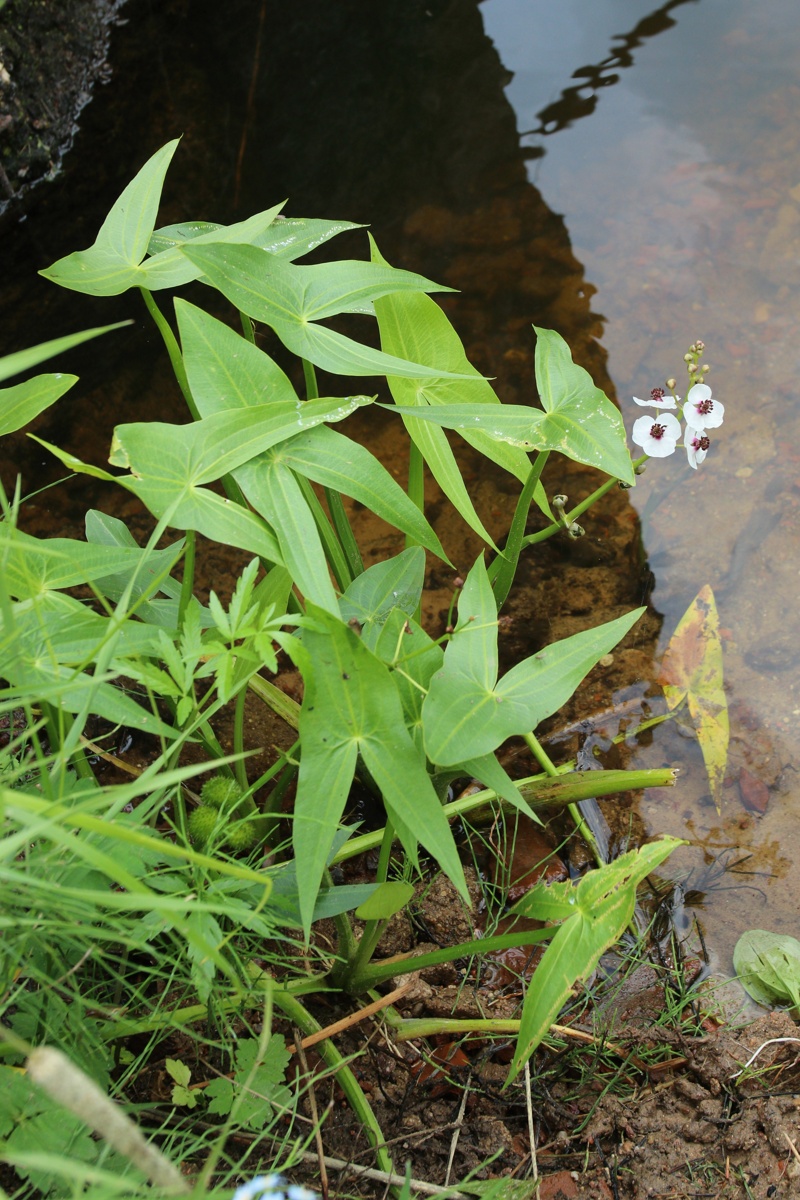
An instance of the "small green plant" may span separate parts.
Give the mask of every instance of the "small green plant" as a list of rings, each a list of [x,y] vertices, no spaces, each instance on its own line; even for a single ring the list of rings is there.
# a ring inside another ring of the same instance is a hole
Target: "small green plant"
[[[4,1117],[14,1164],[25,1112],[46,1124],[51,1119],[17,1071],[20,1037],[74,1049],[89,1035],[103,1048],[135,1034],[146,1046],[113,1080],[122,1098],[151,1058],[155,1039],[174,1028],[208,1040],[202,1073],[186,1055],[166,1060],[174,1111],[198,1108],[224,1121],[208,1138],[169,1124],[174,1161],[187,1160],[200,1190],[237,1174],[222,1152],[230,1130],[263,1131],[293,1104],[283,1035],[271,1033],[272,1005],[307,1037],[321,1032],[302,997],[324,990],[362,996],[402,972],[510,946],[551,941],[524,999],[509,1082],[522,1070],[572,990],[631,922],[637,886],[677,845],[667,837],[590,871],[577,883],[533,888],[513,912],[549,922],[386,963],[374,958],[388,920],[410,901],[423,850],[469,900],[452,820],[493,802],[535,821],[539,809],[566,808],[580,826],[580,800],[675,781],[672,770],[583,772],[551,761],[534,733],[634,626],[643,608],[545,647],[500,676],[497,624],[523,554],[559,532],[579,537],[578,517],[610,487],[632,485],[647,456],[664,457],[682,436],[675,416],[644,417],[634,425],[634,440],[647,453],[632,461],[621,416],[553,330],[535,329],[539,407],[501,405],[490,384],[469,362],[454,328],[428,293],[447,290],[420,275],[390,267],[370,238],[370,261],[296,262],[353,224],[283,217],[278,206],[229,227],[196,221],[155,229],[161,186],[177,140],[159,150],[124,190],[90,248],[70,254],[42,273],[54,283],[88,295],[111,296],[138,289],[163,338],[188,413],[186,423],[130,422],[117,425],[108,457],[117,475],[53,445],[48,448],[70,469],[128,489],[155,519],[150,538],[140,547],[120,520],[93,510],[86,513],[86,540],[34,537],[20,530],[21,487],[3,501],[0,529],[0,710],[11,730],[2,759],[0,885],[7,899],[0,969],[14,1107]],[[427,555],[450,562],[423,509],[424,468],[495,556],[489,567],[480,553],[466,575],[452,632],[426,631],[420,621]],[[371,383],[365,393],[319,396],[317,369],[335,377],[385,379],[382,406],[406,427],[410,472],[404,489],[370,450],[343,432],[348,416],[379,402]],[[444,429],[450,428],[520,484],[516,509],[504,544],[495,546],[473,504]],[[150,740],[149,764],[129,783],[104,784],[87,754],[95,726],[134,728]],[[673,664],[670,704],[688,703],[717,779],[726,748],[719,670],[713,695]],[[248,697],[266,705],[296,733],[295,744],[258,778],[249,779],[244,707]],[[195,593],[197,534],[251,555],[226,608],[213,590],[204,605]],[[692,386],[683,408],[687,459],[696,468],[723,410],[710,396],[697,342],[686,359]],[[577,508],[545,493],[541,472],[552,453],[598,468],[609,478]],[[21,428],[75,381],[46,375],[0,393],[0,432]],[[394,1170],[382,1133],[353,1073],[329,1039],[318,1050],[371,1138],[381,1170]],[[365,569],[345,498],[367,507],[397,530],[405,548]],[[231,301],[241,332],[178,296],[172,324],[154,295],[199,280]],[[369,834],[342,824],[355,778],[384,806],[384,828]],[[100,1169],[106,1160],[72,1116],[45,1145]],[[512,782],[496,753],[513,734],[524,737],[541,772]],[[296,359],[305,392],[255,343],[255,326],[267,326]],[[369,848],[379,852],[372,883],[336,883],[331,868]],[[362,344],[324,322],[356,313],[374,316],[382,348]],[[0,363],[4,378],[103,330],[55,341]],[[305,686],[299,706],[271,683],[281,650],[298,666]],[[466,775],[485,785],[478,797],[445,803],[448,785]],[[292,847],[281,844],[278,816],[293,784]],[[335,944],[322,953],[312,933],[323,917],[334,921]],[[52,1195],[66,1193],[63,1176],[30,1177]],[[231,708],[232,751],[222,749],[218,720]],[[525,534],[531,504],[546,518],[542,532]],[[646,405],[678,407],[673,397],[656,388]],[[268,994],[260,1034],[246,1024]],[[64,1013],[40,1004],[53,983]],[[411,1027],[389,1012],[399,1036]]]
[[[733,963],[735,971],[747,993],[760,1004],[770,1007],[776,1004],[790,1005],[796,1014],[800,1014],[800,941],[788,935],[782,935],[763,930],[749,930],[741,935],[734,950]]]

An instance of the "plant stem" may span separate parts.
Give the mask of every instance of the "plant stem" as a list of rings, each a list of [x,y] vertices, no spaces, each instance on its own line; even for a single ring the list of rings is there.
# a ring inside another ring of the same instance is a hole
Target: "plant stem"
[[[566,524],[570,525],[575,521],[599,499],[615,486],[619,481],[615,478],[610,478],[579,504],[574,507],[565,517]],[[561,522],[548,526],[543,530],[523,538],[523,547],[527,547],[547,540],[565,527]],[[648,459],[649,455],[644,455],[633,461],[634,470],[642,466]]]
[[[160,332],[168,353],[176,379],[193,419],[200,420],[200,414],[197,408],[190,390],[181,351],[171,327],[159,308],[149,289],[141,287],[140,290],[147,308],[154,320]]]
[[[572,763],[557,769],[557,777],[535,776],[516,781],[517,786],[530,806],[535,810],[564,807],[583,799],[598,798],[624,791],[675,785],[676,772],[669,768],[634,771],[575,771]],[[485,790],[444,805],[443,809],[448,820],[471,814],[479,814],[483,810],[492,810],[493,806],[510,807],[492,789]],[[383,838],[383,829],[351,838],[332,859],[332,864],[339,863],[380,846]]]
[[[318,386],[314,366],[308,359],[302,358],[302,363],[307,400],[319,398]]]
[[[178,631],[182,630],[189,606],[194,593],[195,566],[196,554],[196,534],[194,529],[187,529],[185,535],[185,545],[182,582],[179,602],[177,623]]]
[[[309,506],[320,534],[326,558],[332,570],[341,591],[345,591],[353,579],[345,552],[309,480],[304,476],[296,474],[296,478],[305,499]]]
[[[605,861],[594,837],[575,802],[570,802],[567,806],[576,828],[590,847],[598,866],[603,865]],[[552,778],[558,776],[559,772],[533,733],[524,734],[524,740],[547,775]]]
[[[485,955],[487,951],[507,949],[537,943],[553,936],[558,927],[548,927],[543,929],[528,930],[478,938],[464,943],[419,955],[399,955],[391,959],[367,964],[360,973],[349,981],[348,992],[359,996],[389,979],[461,958]]]
[[[549,455],[549,451],[541,451],[537,455],[518,499],[508,536],[503,550],[493,561],[488,570],[489,579],[492,584],[498,611],[506,600],[514,579],[521,551],[526,542],[524,533],[528,515],[535,490]]]
[[[350,575],[354,579],[365,571],[359,547],[351,526],[340,494],[332,488],[324,487],[325,494],[331,516],[339,541],[347,560]]]
[[[253,322],[249,316],[241,310],[239,310],[239,314],[244,337],[252,344],[255,344],[255,336]]]
[[[365,921],[365,926],[354,956],[344,966],[345,978],[357,977],[369,962],[387,923],[386,919],[374,919]],[[395,832],[392,822],[388,820],[384,829],[375,881],[379,884],[386,882],[391,855],[391,849]]]
[[[244,734],[243,730],[246,696],[247,698],[247,688],[243,686],[236,699],[233,728],[233,750],[236,755],[244,756]],[[239,785],[246,791],[249,787],[245,765],[244,758],[239,756],[234,764],[234,774]]]
[[[372,1109],[347,1062],[328,1038],[316,1044],[316,1048],[340,1086],[354,1114],[361,1122],[374,1149],[379,1169],[394,1174],[394,1166],[385,1145],[385,1138]],[[305,1036],[321,1031],[322,1027],[296,998],[285,992],[275,992],[273,997],[274,1003],[301,1031]]]

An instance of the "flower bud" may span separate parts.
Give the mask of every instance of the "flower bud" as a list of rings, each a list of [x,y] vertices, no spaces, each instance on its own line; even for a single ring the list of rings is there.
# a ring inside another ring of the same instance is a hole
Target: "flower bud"
[[[670,377],[670,378],[666,380],[666,386],[670,391],[674,391],[677,385],[677,381],[674,377]]]

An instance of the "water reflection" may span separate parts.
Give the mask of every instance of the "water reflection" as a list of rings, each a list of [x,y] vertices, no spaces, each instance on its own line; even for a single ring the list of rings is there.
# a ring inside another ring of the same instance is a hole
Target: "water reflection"
[[[612,377],[622,401],[679,373],[681,353],[699,336],[707,343],[714,394],[726,404],[726,420],[701,471],[693,474],[678,457],[651,466],[632,497],[643,516],[645,541],[656,577],[655,599],[668,632],[706,581],[717,591],[726,645],[726,669],[732,715],[731,761],[720,819],[704,794],[702,763],[675,733],[660,733],[641,761],[681,763],[686,775],[678,798],[649,796],[643,810],[651,828],[692,835],[699,848],[682,853],[687,876],[739,847],[749,848],[763,895],[737,889],[715,903],[713,881],[703,919],[725,967],[738,933],[754,924],[789,932],[797,914],[789,867],[800,852],[798,810],[800,621],[796,601],[800,569],[800,510],[796,330],[800,316],[800,123],[796,66],[800,37],[794,0],[765,0],[757,6],[737,0],[701,0],[672,14],[677,24],[642,48],[590,116],[547,140],[547,155],[529,166],[548,203],[562,212],[607,320],[603,337]],[[598,49],[629,19],[632,5],[621,0],[549,2],[526,6],[526,26],[517,0],[490,0],[481,7],[488,31],[515,77],[506,92],[517,110],[519,130],[530,129],[548,110],[553,94],[584,60],[599,61]]]

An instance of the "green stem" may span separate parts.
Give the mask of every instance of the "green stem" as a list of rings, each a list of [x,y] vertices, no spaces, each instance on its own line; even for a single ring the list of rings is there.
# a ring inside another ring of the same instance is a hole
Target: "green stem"
[[[244,337],[252,344],[255,344],[255,336],[253,322],[251,318],[243,311],[239,309],[239,314]]]
[[[565,520],[568,526],[575,521],[599,499],[620,482],[615,478],[610,478],[567,514],[565,514]],[[523,548],[540,543],[550,538],[565,527],[562,523],[558,522],[536,533],[526,536],[523,540]],[[633,462],[634,472],[648,460],[649,455],[644,455]]]
[[[604,865],[605,861],[593,835],[575,802],[570,802],[567,806],[576,828],[591,849],[598,866]],[[558,776],[559,772],[533,733],[524,734],[524,740],[547,775],[552,778]]]
[[[542,929],[528,930],[484,937],[419,955],[402,955],[384,962],[373,962],[365,966],[358,976],[352,976],[347,990],[354,995],[359,995],[390,979],[462,958],[481,956],[490,951],[506,949],[535,944],[550,938],[557,932],[557,927],[549,927]]]
[[[561,808],[584,799],[599,798],[625,791],[675,785],[676,772],[669,768],[628,771],[574,771],[574,762],[558,769],[558,778],[537,776],[515,781],[531,809],[538,810]],[[482,815],[480,810],[488,810],[487,820],[492,820],[492,808],[511,809],[492,789],[485,790],[444,805],[443,810],[448,820],[469,815]],[[350,838],[332,860],[334,865],[380,847],[383,836],[383,829]]]
[[[196,550],[196,534],[194,529],[187,529],[185,536],[185,545],[181,591],[179,601],[177,625],[179,630],[182,630],[189,606],[194,593]]]
[[[526,541],[524,534],[531,503],[543,469],[549,455],[549,451],[541,451],[537,455],[518,499],[508,536],[503,550],[494,560],[489,568],[488,573],[493,589],[498,612],[506,600],[515,576],[521,551]]]
[[[325,492],[329,510],[340,544],[347,560],[349,571],[353,579],[363,573],[364,567],[359,547],[351,526],[340,494],[333,489],[326,487]]]
[[[354,956],[348,956],[348,960],[344,965],[347,979],[358,977],[367,966],[387,924],[387,919],[374,919],[365,921],[365,926]],[[388,819],[384,830],[376,873],[376,882],[380,884],[386,882],[387,878],[395,832],[392,822]]]
[[[319,397],[318,387],[314,365],[308,360],[303,358],[302,363],[307,400],[314,399]]]
[[[247,694],[247,688],[243,686],[236,699],[233,728],[233,750],[236,755],[244,755],[244,721],[245,705]],[[241,756],[234,764],[234,774],[239,785],[246,791],[249,787],[244,760]]]
[[[394,1165],[385,1146],[385,1138],[372,1109],[347,1062],[328,1038],[316,1043],[316,1050],[328,1067],[344,1094],[354,1114],[361,1122],[374,1149],[378,1168],[388,1174],[394,1174]],[[274,992],[273,1002],[307,1037],[319,1032],[322,1028],[303,1005],[294,997],[285,992]]]
[[[152,295],[148,289],[141,286],[140,290],[146,306],[157,326],[164,342],[171,362],[176,379],[192,416],[195,421],[200,420],[200,415],[191,393],[181,351],[174,334],[167,320],[161,312]]]
[[[345,553],[311,484],[306,477],[296,474],[296,478],[304,497],[310,508],[321,537],[326,558],[333,572],[341,591],[345,591],[353,579]]]

